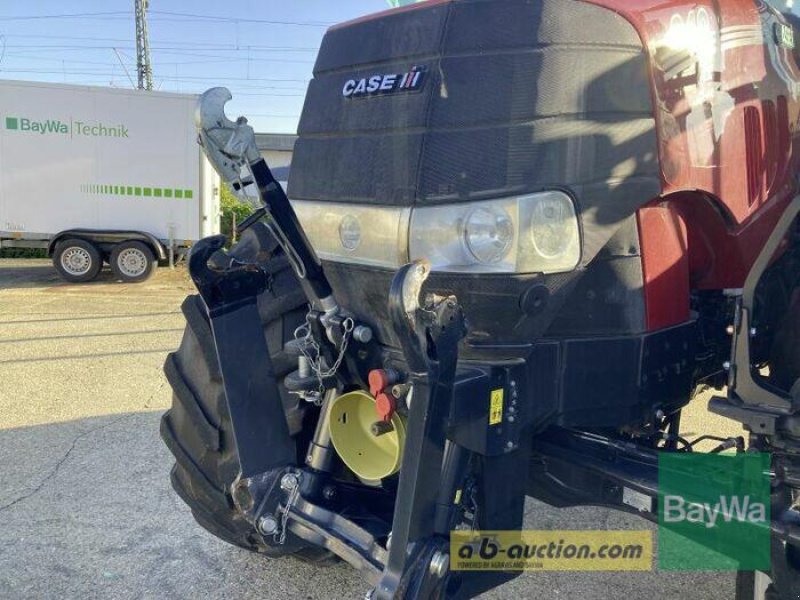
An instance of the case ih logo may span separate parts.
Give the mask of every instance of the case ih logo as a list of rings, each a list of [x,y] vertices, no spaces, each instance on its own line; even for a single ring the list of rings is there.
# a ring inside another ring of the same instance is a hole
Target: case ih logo
[[[343,97],[348,98],[381,95],[399,92],[409,92],[421,89],[425,78],[425,67],[415,66],[405,73],[393,74],[377,74],[370,77],[359,79],[350,79],[344,85],[342,91]]]

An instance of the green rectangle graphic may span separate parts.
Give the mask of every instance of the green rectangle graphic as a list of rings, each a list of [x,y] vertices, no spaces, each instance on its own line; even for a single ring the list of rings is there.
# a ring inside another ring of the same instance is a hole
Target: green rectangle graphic
[[[6,117],[5,122],[6,128],[9,129],[14,130],[18,129],[19,126],[18,119],[14,117]]]
[[[152,187],[145,187],[126,185],[98,184],[80,184],[80,188],[82,192],[92,194],[104,194],[126,196],[141,196],[155,198],[191,198],[193,194],[191,190],[186,190],[170,188]]]
[[[664,570],[708,571],[769,570],[771,565],[770,546],[770,454],[752,453],[732,455],[693,453],[660,453],[658,464],[659,492],[659,516],[658,547],[659,567]]]

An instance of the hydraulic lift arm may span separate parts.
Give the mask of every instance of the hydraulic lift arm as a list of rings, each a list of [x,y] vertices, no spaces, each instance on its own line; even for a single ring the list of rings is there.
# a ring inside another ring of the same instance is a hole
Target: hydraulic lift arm
[[[227,88],[217,87],[208,90],[199,97],[195,118],[200,142],[209,160],[223,179],[238,190],[251,183],[255,183],[263,207],[242,225],[246,227],[266,215],[271,230],[285,252],[299,278],[306,283],[305,289],[313,306],[328,315],[335,315],[339,310],[319,260],[304,232],[292,207],[283,189],[273,176],[266,162],[257,148],[254,131],[245,117],[240,117],[234,122],[225,116],[224,106],[233,97]],[[248,170],[252,179],[242,176]]]

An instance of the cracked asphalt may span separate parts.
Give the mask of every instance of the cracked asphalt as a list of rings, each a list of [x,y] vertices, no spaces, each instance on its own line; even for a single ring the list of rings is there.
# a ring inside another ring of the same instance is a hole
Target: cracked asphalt
[[[113,282],[107,272],[92,284],[70,285],[61,281],[47,261],[0,260],[0,599],[55,598],[113,598],[118,599],[203,598],[289,599],[362,598],[367,587],[345,563],[318,570],[294,559],[269,560],[218,541],[194,523],[189,512],[168,486],[171,457],[158,437],[158,421],[171,399],[161,368],[166,354],[178,345],[183,325],[180,302],[193,289],[184,271],[163,269],[147,284],[125,285]],[[488,594],[487,598],[673,599],[698,597],[710,600],[734,598],[732,573],[676,573],[655,571],[643,573],[530,573]],[[525,526],[542,529],[653,529],[639,518],[598,508],[557,510],[529,500]],[[725,425],[706,414],[701,400],[684,421],[689,430],[721,429]]]

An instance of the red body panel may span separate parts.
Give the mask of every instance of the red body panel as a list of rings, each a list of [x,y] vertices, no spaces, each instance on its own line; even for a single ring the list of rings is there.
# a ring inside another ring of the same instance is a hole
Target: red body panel
[[[800,121],[800,71],[791,41],[781,35],[791,31],[785,19],[761,0],[575,0],[603,7],[620,15],[636,28],[649,59],[652,101],[656,119],[662,195],[644,200],[638,215],[649,331],[689,320],[688,298],[690,289],[741,288],[750,268],[791,198],[797,193],[800,151],[796,129]],[[365,17],[356,22],[442,3],[452,0],[433,0]]]
[[[795,196],[798,150],[795,132],[799,114],[798,87],[800,76],[792,49],[779,43],[778,30],[786,22],[759,0],[676,1],[642,0],[584,0],[618,12],[636,27],[650,56],[653,98],[658,128],[663,193],[673,202],[687,225],[692,287],[704,289],[741,287],[752,263],[791,197]],[[671,194],[688,191],[702,191],[694,194]]]
[[[690,317],[689,291],[689,261],[687,251],[687,234],[685,225],[681,216],[671,204],[641,208],[637,215],[639,228],[641,253],[642,257],[647,329],[652,331],[688,321]]]

